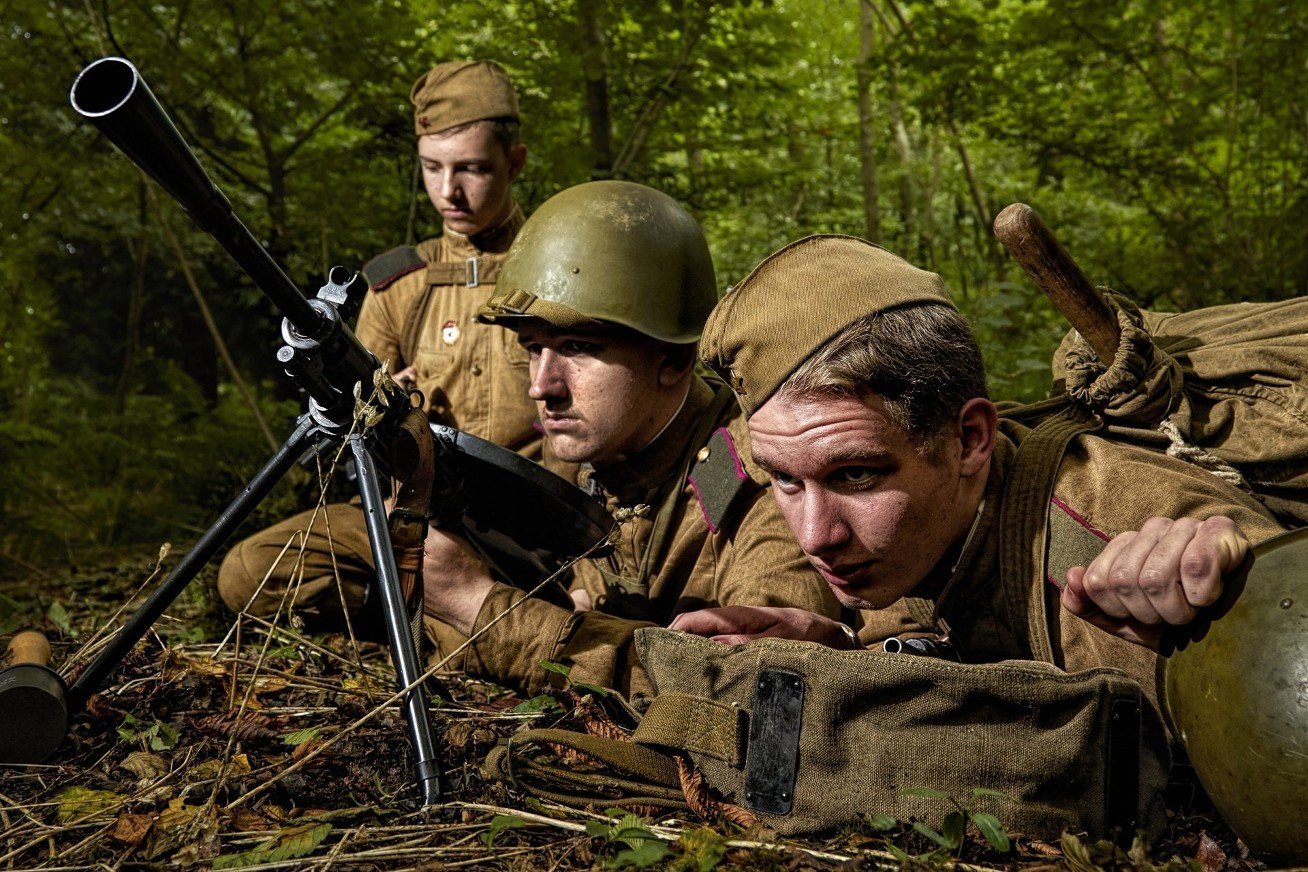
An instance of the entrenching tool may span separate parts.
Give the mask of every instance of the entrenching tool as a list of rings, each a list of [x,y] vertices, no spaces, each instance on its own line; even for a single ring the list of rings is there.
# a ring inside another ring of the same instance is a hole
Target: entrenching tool
[[[14,636],[8,647],[4,661],[7,665],[0,673],[0,765],[39,763],[51,754],[61,743],[66,732],[68,716],[65,685],[60,677],[48,665],[52,649],[46,637],[37,631],[25,631]]]

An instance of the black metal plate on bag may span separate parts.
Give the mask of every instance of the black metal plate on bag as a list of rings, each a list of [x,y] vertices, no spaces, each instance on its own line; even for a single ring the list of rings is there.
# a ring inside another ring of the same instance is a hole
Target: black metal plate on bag
[[[785,670],[762,670],[759,674],[750,720],[745,782],[745,805],[752,810],[773,814],[784,815],[791,812],[797,773],[799,742],[806,685],[803,675]]]

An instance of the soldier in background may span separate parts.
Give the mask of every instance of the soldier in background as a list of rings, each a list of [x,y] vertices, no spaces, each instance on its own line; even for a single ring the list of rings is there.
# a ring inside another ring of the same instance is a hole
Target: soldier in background
[[[362,270],[370,286],[358,319],[357,336],[404,386],[421,390],[430,420],[456,427],[539,460],[542,443],[533,402],[527,397],[527,353],[503,330],[476,323],[475,312],[494,288],[503,258],[525,219],[510,190],[524,166],[528,149],[519,141],[520,123],[516,94],[505,72],[493,62],[453,61],[436,66],[417,80],[411,90],[418,157],[427,194],[443,220],[443,234],[414,246],[399,246],[369,261]],[[225,558],[218,576],[218,592],[230,609],[264,615],[276,612],[288,585],[294,585],[294,609],[315,623],[341,627],[343,607],[354,613],[369,597],[374,570],[363,514],[358,503],[325,505],[309,528],[313,511],[301,513],[239,542]],[[298,544],[286,545],[306,532],[302,563]]]

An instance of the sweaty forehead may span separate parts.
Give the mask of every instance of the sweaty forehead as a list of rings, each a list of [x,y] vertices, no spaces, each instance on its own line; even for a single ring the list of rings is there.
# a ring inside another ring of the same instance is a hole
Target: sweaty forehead
[[[639,334],[619,325],[607,324],[593,326],[559,327],[539,318],[528,317],[505,322],[517,335],[520,342],[532,341],[542,342],[560,339],[572,338],[596,341],[610,341],[635,340],[641,338]]]

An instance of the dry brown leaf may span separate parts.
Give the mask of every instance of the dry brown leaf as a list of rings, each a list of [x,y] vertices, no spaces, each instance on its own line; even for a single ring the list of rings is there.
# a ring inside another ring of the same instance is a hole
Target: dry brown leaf
[[[1228,857],[1220,846],[1205,830],[1200,837],[1196,858],[1206,872],[1218,872],[1225,867]]]
[[[140,845],[148,834],[154,822],[154,816],[145,814],[134,814],[123,811],[119,814],[110,837],[133,847]]]
[[[146,751],[136,751],[128,755],[119,766],[125,770],[135,775],[142,780],[153,780],[163,775],[169,771],[168,763],[160,756]]]
[[[272,828],[272,824],[265,818],[242,806],[233,809],[229,808],[220,809],[220,813],[229,820],[231,831],[246,832],[263,832]]]
[[[226,664],[206,658],[197,658],[187,661],[187,666],[194,672],[205,675],[218,676],[226,676],[229,670]]]
[[[274,729],[278,723],[273,719],[257,713],[248,712],[239,718],[229,713],[217,714],[195,719],[193,723],[196,729],[203,734],[218,738],[234,737],[240,741],[273,740],[277,735]]]
[[[273,694],[285,690],[288,684],[286,680],[276,677],[260,677],[255,680],[253,685],[255,693],[264,694]]]

